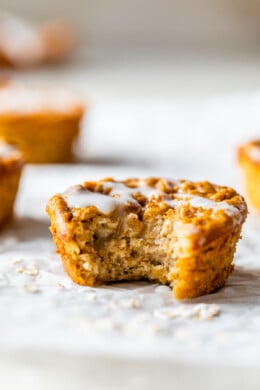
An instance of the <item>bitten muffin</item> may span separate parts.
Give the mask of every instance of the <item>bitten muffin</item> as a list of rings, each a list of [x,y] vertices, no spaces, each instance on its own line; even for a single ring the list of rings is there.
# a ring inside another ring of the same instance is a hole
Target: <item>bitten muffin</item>
[[[21,174],[24,163],[23,157],[19,151],[15,148],[9,145],[4,144],[0,142],[0,228],[2,228],[8,224],[11,220],[13,215],[13,208],[19,184]]]
[[[244,144],[239,147],[238,152],[238,161],[242,171],[243,172],[245,188],[248,199],[252,206],[258,210],[260,210],[260,140],[254,140],[256,141],[251,141]]]
[[[68,91],[47,88],[25,87],[12,84],[8,84],[5,88],[0,88],[0,138],[5,142],[16,145],[22,152],[26,161],[33,163],[59,163],[71,161],[73,145],[79,134],[80,126],[80,122],[84,112],[84,105],[82,101],[79,97]]]
[[[92,286],[112,281],[145,279],[171,285],[177,299],[190,298],[209,293],[223,286],[233,267],[232,263],[237,243],[241,233],[241,228],[247,214],[247,207],[243,198],[231,188],[215,185],[208,182],[191,182],[183,180],[173,181],[160,178],[136,179],[128,179],[124,181],[118,181],[109,178],[94,182],[88,182],[71,188],[64,193],[53,196],[47,204],[47,212],[51,220],[51,232],[67,273],[78,284]]]
[[[247,207],[244,199],[231,188],[223,187],[205,182],[191,182],[183,180],[174,181],[157,178],[140,179],[128,179],[120,182],[109,178],[95,182],[89,182],[70,188],[67,192],[53,196],[47,204],[47,212],[51,220],[51,232],[67,273],[76,283],[91,286],[113,281],[146,279],[170,285],[177,299],[194,297],[214,291],[223,285],[233,268],[232,262],[242,226],[247,214]]]

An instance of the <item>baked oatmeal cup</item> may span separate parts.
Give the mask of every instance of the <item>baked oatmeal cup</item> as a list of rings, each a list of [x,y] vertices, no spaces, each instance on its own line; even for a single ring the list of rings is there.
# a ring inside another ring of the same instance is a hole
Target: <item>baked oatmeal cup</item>
[[[32,163],[58,163],[69,162],[72,158],[73,146],[78,137],[80,129],[80,122],[83,116],[85,108],[83,102],[80,98],[69,91],[49,88],[25,87],[9,84],[5,87],[0,89],[0,137],[4,142],[16,145],[22,152],[26,161]]]
[[[92,286],[108,282],[145,279],[170,285],[177,299],[191,298],[212,292],[223,286],[233,268],[233,260],[237,242],[240,237],[242,225],[247,215],[247,206],[243,198],[231,188],[204,182],[193,182],[182,180],[167,180],[162,178],[130,179],[122,181],[107,178],[94,182],[87,182],[70,188],[64,193],[55,195],[48,201],[47,212],[51,220],[51,232],[67,273],[78,284]]]

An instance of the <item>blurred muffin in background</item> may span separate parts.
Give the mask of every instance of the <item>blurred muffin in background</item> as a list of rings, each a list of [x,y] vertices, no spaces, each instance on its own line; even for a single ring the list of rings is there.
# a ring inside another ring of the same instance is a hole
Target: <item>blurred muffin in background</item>
[[[0,88],[6,87],[9,82],[10,82],[10,78],[8,76],[4,75],[0,75]]]
[[[24,163],[23,155],[14,146],[6,144],[0,142],[0,228],[4,227],[12,220],[14,203],[18,189],[21,174]]]
[[[49,22],[39,26],[34,26],[23,20],[6,13],[2,13],[0,16],[0,66],[22,67],[33,66],[46,62],[59,60],[66,56],[71,50],[75,42],[75,36],[72,27],[66,22],[59,20]]]
[[[85,109],[84,101],[77,95],[67,90],[41,87],[28,87],[17,85],[10,83],[6,87],[0,88],[0,140],[17,146],[22,152],[26,161],[33,163],[58,163],[69,162],[72,158],[74,143],[78,137],[80,129],[80,122],[83,116]]]
[[[244,177],[245,188],[247,195],[249,201],[253,207],[260,211],[260,140],[255,140],[246,143],[240,146],[238,150],[238,158],[239,164],[242,170]]]

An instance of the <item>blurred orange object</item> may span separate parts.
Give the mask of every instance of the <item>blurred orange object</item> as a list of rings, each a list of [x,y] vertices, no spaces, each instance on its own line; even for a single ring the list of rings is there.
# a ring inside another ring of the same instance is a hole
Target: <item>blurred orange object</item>
[[[56,21],[47,22],[39,28],[39,34],[44,47],[45,58],[43,59],[46,61],[50,61],[57,60],[64,57],[71,50],[74,45],[75,41],[75,35],[70,24],[63,21],[54,20]]]
[[[2,88],[6,86],[6,85],[10,83],[10,79],[9,77],[4,75],[5,76],[0,75],[0,88]]]
[[[57,163],[70,162],[73,157],[73,151],[79,136],[81,125],[81,120],[86,110],[86,105],[80,96],[69,90],[65,89],[49,87],[18,85],[10,81],[6,86],[0,87],[0,140],[8,144],[16,145],[23,155],[26,162],[39,163]]]
[[[66,22],[57,20],[49,22],[39,26],[33,26],[25,21],[8,14],[0,14],[0,66],[22,67],[33,66],[46,62],[58,60],[62,58],[69,53],[73,46],[75,41],[74,32],[71,26]]]

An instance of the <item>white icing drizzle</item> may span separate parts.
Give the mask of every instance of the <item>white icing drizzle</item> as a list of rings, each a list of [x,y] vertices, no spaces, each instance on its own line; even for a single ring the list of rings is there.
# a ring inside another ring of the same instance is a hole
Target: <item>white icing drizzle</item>
[[[157,197],[160,195],[169,197],[167,194],[151,187],[149,187],[145,185],[134,188],[127,187],[127,186],[122,183],[118,182],[104,182],[103,184],[103,188],[107,189],[111,188],[111,190],[109,194],[111,196],[119,196],[120,198],[121,203],[128,203],[126,202],[134,203],[138,205],[140,204],[133,198],[133,194],[140,193],[146,197],[146,198],[150,199],[153,197]]]
[[[109,214],[114,211],[114,209],[122,204],[122,200],[120,199],[111,197],[100,193],[92,192],[86,189],[80,192],[76,193],[65,193],[63,196],[67,203],[69,207],[78,208],[86,207],[90,206],[94,206],[104,214]]]
[[[92,192],[82,187],[75,187],[70,189],[63,195],[69,207],[79,208],[83,207],[94,206],[104,214],[109,214],[115,210],[115,209],[123,206],[127,203],[131,203],[137,205],[135,206],[141,207],[139,203],[134,199],[133,194],[137,193],[141,193],[149,199],[153,196],[157,196],[160,194],[168,195],[158,191],[151,187],[144,186],[136,188],[130,188],[121,183],[107,182],[103,182],[103,189],[111,189],[108,195],[96,192]]]
[[[254,161],[256,162],[260,162],[260,147],[256,145],[250,145],[248,148],[247,153],[250,158]]]
[[[2,143],[0,141],[0,158],[4,158],[9,156],[13,153],[18,151],[17,150],[14,146],[8,144]]]
[[[139,203],[133,198],[133,194],[139,193],[143,195],[150,201],[154,197],[155,199],[159,197],[161,198],[161,202],[166,204],[173,208],[177,208],[179,206],[189,204],[195,208],[212,209],[213,213],[219,210],[223,210],[228,216],[240,216],[240,210],[224,201],[219,201],[219,202],[206,198],[189,194],[175,193],[175,199],[172,199],[169,194],[155,189],[146,185],[133,188],[128,187],[122,183],[118,182],[104,182],[102,184],[104,189],[110,189],[110,191],[107,195],[96,192],[92,192],[82,187],[77,186],[73,187],[63,194],[63,196],[70,208],[79,208],[91,206],[94,206],[104,214],[110,214],[117,208],[123,207],[127,203],[131,203],[141,207]]]
[[[190,194],[176,194],[176,199],[172,200],[167,200],[163,201],[166,203],[170,206],[174,208],[181,204],[182,205],[189,203],[193,207],[197,208],[201,207],[206,210],[211,208],[214,212],[220,210],[224,210],[227,215],[231,216],[237,213],[239,213],[239,210],[235,207],[231,205],[224,201],[220,201],[218,202],[208,198]]]

